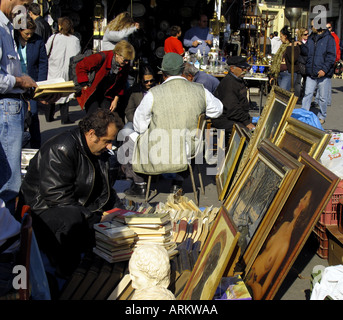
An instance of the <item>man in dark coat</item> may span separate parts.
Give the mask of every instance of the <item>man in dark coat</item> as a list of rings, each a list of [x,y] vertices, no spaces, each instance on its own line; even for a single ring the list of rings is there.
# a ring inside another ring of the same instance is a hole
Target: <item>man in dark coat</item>
[[[218,129],[225,129],[226,140],[228,140],[232,130],[234,123],[240,123],[247,127],[249,130],[253,130],[255,127],[252,123],[249,111],[250,104],[247,95],[247,89],[243,79],[245,74],[250,67],[245,58],[238,56],[234,56],[229,58],[227,62],[230,69],[229,74],[220,82],[214,94],[223,104],[223,111],[222,115],[215,119],[211,119],[212,123],[212,126]]]
[[[110,175],[109,156],[108,150],[112,150],[112,143],[123,124],[118,115],[106,109],[99,109],[80,120],[79,127],[71,131],[66,131],[52,138],[43,145],[31,161],[20,190],[20,202],[31,207],[34,228],[39,246],[48,256],[59,272],[64,275],[70,275],[80,262],[80,254],[93,249],[95,243],[93,225],[101,221],[104,211],[117,207],[123,207],[121,202],[113,188],[114,182]]]
[[[319,113],[317,115],[321,124],[324,124],[327,113],[327,109],[329,94],[330,89],[331,91],[331,79],[334,73],[334,64],[336,60],[336,46],[335,41],[329,30],[314,25],[314,20],[312,20],[312,32],[307,41],[306,44],[301,46],[301,52],[306,58],[306,76],[307,74],[305,93],[302,102],[302,108],[308,110],[310,109],[313,96],[316,87],[318,91],[318,102],[320,109]]]
[[[44,41],[44,43],[46,43],[48,38],[52,35],[52,29],[46,20],[40,15],[41,13],[41,9],[39,4],[37,3],[31,3],[28,8],[28,12],[29,16],[33,19],[36,25],[36,28],[35,33],[42,37]]]

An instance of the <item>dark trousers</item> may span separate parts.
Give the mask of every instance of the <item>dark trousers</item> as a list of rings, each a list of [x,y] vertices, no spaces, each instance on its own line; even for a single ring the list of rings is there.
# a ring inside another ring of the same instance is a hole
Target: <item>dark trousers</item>
[[[69,103],[65,103],[63,104],[59,104],[60,111],[61,115],[61,122],[62,124],[67,122],[69,119]],[[55,104],[50,104],[45,107],[45,117],[47,122],[50,122],[54,120],[55,108],[56,108]]]
[[[100,216],[96,215],[88,219],[85,218],[78,206],[63,206],[51,208],[41,213],[40,215],[32,214],[33,220],[33,224],[38,244],[41,250],[46,253],[52,265],[56,266],[60,273],[67,276],[71,274],[77,267],[80,262],[81,254],[90,251],[94,246],[95,242],[93,224],[100,222]]]

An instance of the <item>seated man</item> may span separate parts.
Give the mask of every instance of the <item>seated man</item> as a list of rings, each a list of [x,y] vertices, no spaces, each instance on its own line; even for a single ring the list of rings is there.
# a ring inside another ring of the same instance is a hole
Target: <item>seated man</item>
[[[250,65],[247,63],[245,58],[237,56],[229,57],[227,62],[229,66],[229,74],[221,81],[214,94],[223,103],[224,109],[222,115],[216,119],[212,119],[212,126],[218,129],[225,129],[226,140],[228,140],[232,130],[234,123],[240,123],[247,127],[250,130],[254,130],[255,126],[252,124],[252,120],[249,112],[250,104],[247,95],[247,89],[243,80],[246,71],[250,69]]]
[[[80,260],[80,253],[91,250],[94,245],[94,237],[93,224],[100,222],[104,211],[116,207],[121,207],[121,203],[112,187],[114,183],[109,176],[109,155],[107,151],[112,149],[112,142],[123,125],[118,115],[113,113],[106,109],[98,109],[81,120],[78,127],[71,131],[66,131],[52,138],[43,145],[31,161],[25,177],[22,184],[20,197],[23,203],[31,206],[33,225],[40,248],[46,253],[61,275],[70,275],[77,266]]]
[[[129,170],[125,170],[127,176],[130,169],[134,183],[126,194],[133,195],[144,195],[146,191],[145,178],[140,175],[155,175],[165,173],[174,173],[187,171],[188,165],[187,158],[195,152],[195,136],[199,115],[205,112],[207,117],[216,118],[221,114],[223,106],[219,99],[215,98],[209,91],[199,84],[187,81],[182,75],[184,65],[182,56],[175,53],[168,53],[163,57],[161,69],[163,73],[164,82],[160,85],[151,88],[145,96],[135,112],[133,122],[134,132],[130,135],[130,139],[120,148],[118,155],[119,162],[125,163]]]
[[[184,46],[188,50],[190,54],[196,54],[199,49],[201,54],[205,53],[206,57],[207,56],[211,48],[213,41],[213,35],[209,31],[208,23],[208,19],[206,15],[201,14],[198,20],[198,25],[193,27],[186,31],[183,42]]]
[[[213,94],[218,86],[220,82],[217,78],[203,71],[198,70],[194,65],[187,62],[186,62],[184,67],[183,76],[189,81],[203,84],[205,88]]]

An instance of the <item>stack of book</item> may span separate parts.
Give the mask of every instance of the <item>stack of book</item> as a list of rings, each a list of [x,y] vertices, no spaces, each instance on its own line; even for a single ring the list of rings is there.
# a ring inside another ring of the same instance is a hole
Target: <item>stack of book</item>
[[[164,212],[160,213],[150,213],[136,214],[125,217],[125,222],[130,229],[136,234],[136,239],[135,245],[136,247],[141,245],[153,243],[162,245],[166,248],[168,252],[170,257],[177,253],[176,247],[176,243],[172,239],[172,225],[169,212]]]
[[[133,251],[134,246],[136,239],[136,233],[127,226],[120,222],[114,220],[95,224],[94,223],[96,245],[92,251],[110,263],[129,260]]]

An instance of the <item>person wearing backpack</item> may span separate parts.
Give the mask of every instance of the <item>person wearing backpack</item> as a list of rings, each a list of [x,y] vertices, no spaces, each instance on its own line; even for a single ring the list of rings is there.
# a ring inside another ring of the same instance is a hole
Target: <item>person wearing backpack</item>
[[[108,109],[112,112],[116,110],[119,99],[124,93],[130,68],[129,62],[135,58],[135,51],[133,46],[126,40],[119,41],[114,49],[109,51],[103,51],[106,57],[103,61],[103,54],[97,53],[87,56],[77,63],[76,68],[76,73],[77,81],[82,87],[81,94],[77,96],[77,100],[82,109],[85,109],[87,114],[93,112],[99,108],[104,108]],[[90,76],[94,70],[96,71],[95,76],[93,81],[91,81]]]

